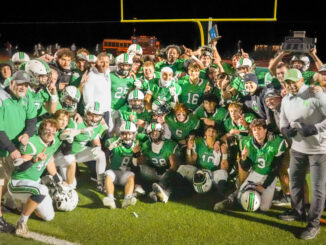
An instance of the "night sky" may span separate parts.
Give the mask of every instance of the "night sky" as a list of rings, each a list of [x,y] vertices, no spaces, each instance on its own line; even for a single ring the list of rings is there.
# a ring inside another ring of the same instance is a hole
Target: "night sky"
[[[51,2],[47,1],[45,5],[38,5],[31,2],[19,3],[19,10],[2,11],[0,17],[0,48],[3,48],[5,43],[9,41],[14,45],[18,45],[22,51],[31,51],[34,44],[39,42],[45,45],[58,43],[62,46],[70,46],[73,42],[79,47],[84,47],[92,49],[105,38],[114,38],[129,39],[135,27],[137,35],[154,35],[160,40],[162,45],[175,44],[184,44],[188,47],[195,48],[200,45],[200,38],[197,24],[191,23],[140,23],[134,24],[120,23],[120,0],[110,0],[105,6],[98,1],[93,3],[89,1],[76,3],[69,1],[69,3]],[[228,56],[236,51],[236,44],[238,40],[242,40],[244,49],[249,51],[253,49],[254,44],[279,44],[284,40],[284,36],[288,35],[290,30],[306,30],[309,37],[318,37],[317,45],[318,55],[322,61],[326,60],[326,38],[324,34],[326,20],[324,13],[326,6],[326,2],[321,0],[300,1],[278,0],[277,22],[223,22],[217,23],[222,38],[218,47],[222,56]],[[181,0],[151,1],[147,0],[137,1],[124,0],[125,19],[135,17],[139,19],[158,18],[162,19],[171,18],[237,18],[254,17],[258,18],[273,17],[274,0],[225,0],[221,1],[215,0],[203,0],[194,2]],[[25,11],[32,6],[33,11]]]

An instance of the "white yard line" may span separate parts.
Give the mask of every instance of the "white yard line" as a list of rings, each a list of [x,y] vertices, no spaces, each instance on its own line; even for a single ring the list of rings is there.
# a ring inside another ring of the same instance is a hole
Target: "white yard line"
[[[60,239],[50,236],[49,236],[42,234],[34,232],[29,231],[27,236],[25,237],[28,238],[39,241],[44,243],[56,245],[80,245],[79,243],[75,243]]]

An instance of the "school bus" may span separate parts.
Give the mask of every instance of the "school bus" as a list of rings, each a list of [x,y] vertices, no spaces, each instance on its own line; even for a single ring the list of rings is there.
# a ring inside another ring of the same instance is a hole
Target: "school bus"
[[[103,42],[103,51],[110,53],[111,53],[115,56],[116,56],[122,53],[126,53],[128,49],[128,47],[132,44],[138,44],[142,47],[143,51],[143,55],[155,55],[156,50],[160,48],[160,43],[155,36],[132,36],[129,40],[119,39],[104,39]]]

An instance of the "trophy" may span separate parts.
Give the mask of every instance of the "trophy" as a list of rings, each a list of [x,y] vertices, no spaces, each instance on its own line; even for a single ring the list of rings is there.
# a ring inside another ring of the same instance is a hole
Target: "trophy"
[[[281,46],[280,50],[283,51],[289,52],[304,53],[309,53],[311,49],[315,47],[317,42],[317,38],[311,38],[304,36],[306,35],[306,31],[293,31],[293,36],[286,36],[284,41]]]

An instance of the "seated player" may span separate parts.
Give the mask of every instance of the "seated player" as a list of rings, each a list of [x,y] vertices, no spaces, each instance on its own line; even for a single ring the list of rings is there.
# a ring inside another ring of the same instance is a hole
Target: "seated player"
[[[260,209],[262,211],[267,211],[271,206],[277,179],[277,169],[280,159],[278,158],[282,155],[286,148],[285,140],[281,137],[268,132],[266,122],[262,119],[255,119],[251,122],[250,126],[253,136],[247,136],[241,140],[241,159],[240,163],[243,169],[249,173],[248,176],[237,191],[231,194],[224,200],[215,204],[214,210],[219,212],[232,206],[237,199],[241,199],[242,192],[248,184],[254,184],[257,192],[261,194]]]
[[[177,159],[178,145],[174,141],[163,139],[164,133],[164,129],[161,124],[156,122],[157,123],[152,123],[147,126],[146,132],[148,135],[149,141],[147,141],[143,144],[141,149],[143,162],[139,165],[140,175],[145,182],[152,184],[152,191],[150,194],[150,198],[155,202],[158,200],[164,203],[167,202],[172,191],[171,185],[171,181],[177,168]]]
[[[199,169],[202,170],[206,170],[210,179],[205,181],[212,181],[220,196],[224,197],[225,188],[228,176],[228,157],[227,144],[220,145],[220,143],[217,139],[218,135],[218,132],[216,128],[212,126],[206,126],[204,133],[204,137],[199,137],[195,139],[192,137],[189,138],[187,143],[186,160],[186,165],[180,165],[177,171],[185,178],[194,185],[195,191],[201,193],[209,191],[211,186],[205,189],[205,182],[201,183],[200,188],[198,186],[196,179],[196,175]]]
[[[107,196],[103,198],[103,204],[111,209],[115,209],[116,205],[114,195],[114,190],[116,185],[124,187],[124,192],[125,196],[122,204],[122,208],[126,208],[131,205],[135,205],[137,200],[133,195],[135,185],[134,174],[131,170],[132,165],[136,163],[140,153],[140,148],[138,139],[136,141],[137,128],[135,124],[129,121],[122,122],[120,129],[120,137],[115,137],[108,139],[105,145],[107,156],[108,156],[109,168],[105,173],[105,191]]]

